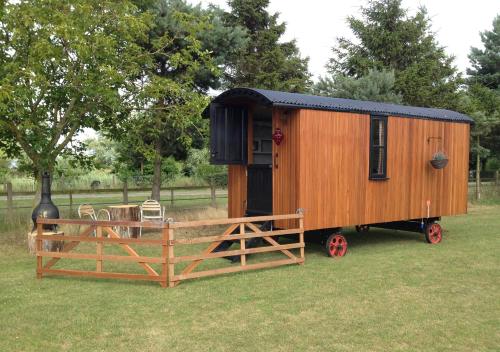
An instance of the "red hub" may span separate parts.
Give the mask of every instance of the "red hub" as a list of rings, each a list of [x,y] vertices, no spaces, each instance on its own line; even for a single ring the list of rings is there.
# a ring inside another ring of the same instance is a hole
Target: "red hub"
[[[425,235],[426,239],[426,241],[431,244],[436,244],[442,241],[442,230],[441,226],[437,223],[427,224]]]
[[[344,236],[340,234],[336,233],[329,236],[326,242],[326,246],[327,254],[331,257],[340,257],[344,256],[347,252],[347,242]]]

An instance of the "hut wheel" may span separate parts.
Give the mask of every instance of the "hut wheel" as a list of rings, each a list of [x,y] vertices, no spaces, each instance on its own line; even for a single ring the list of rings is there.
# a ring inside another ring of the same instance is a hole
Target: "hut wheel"
[[[368,232],[370,227],[368,226],[370,225],[356,225],[355,228],[358,233],[364,232]]]
[[[333,257],[340,257],[344,256],[347,252],[347,248],[348,244],[345,237],[339,233],[332,233],[328,238],[325,245],[328,256]]]
[[[436,244],[442,241],[442,230],[441,226],[437,223],[431,223],[427,225],[425,229],[425,238],[428,243],[432,244]]]

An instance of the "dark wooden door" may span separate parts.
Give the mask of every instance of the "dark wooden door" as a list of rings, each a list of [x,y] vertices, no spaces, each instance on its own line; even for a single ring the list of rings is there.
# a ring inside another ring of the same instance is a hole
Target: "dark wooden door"
[[[272,214],[272,165],[248,165],[247,172],[248,172],[247,179],[247,214],[251,215]]]

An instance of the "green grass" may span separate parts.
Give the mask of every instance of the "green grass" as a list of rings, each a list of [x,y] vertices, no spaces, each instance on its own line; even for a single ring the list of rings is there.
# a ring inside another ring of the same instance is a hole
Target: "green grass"
[[[7,209],[7,201],[0,199],[0,233],[5,232],[19,231],[24,232],[31,228],[32,199],[20,199],[14,200],[13,205],[15,208],[11,213]],[[109,196],[97,197],[91,196],[73,199],[73,208],[69,208],[69,200],[65,198],[55,197],[53,199],[54,203],[59,207],[60,214],[62,218],[78,218],[77,209],[80,204],[92,204],[96,211],[109,205],[122,203],[123,199],[121,194],[114,194]],[[185,194],[174,196],[174,204],[172,207],[168,196],[162,195],[161,203],[166,209],[167,217],[172,217],[171,212],[176,213],[183,209],[187,211],[192,208],[208,207],[210,204],[210,194],[205,192],[206,195]],[[129,199],[129,204],[140,204],[149,197],[143,195],[135,195],[131,192]],[[227,204],[227,194],[219,190],[217,194],[217,205],[224,208]]]
[[[35,259],[27,254],[20,236],[3,234],[0,240],[0,351],[247,351],[498,351],[500,338],[500,239],[500,206],[472,206],[469,215],[446,218],[441,222],[446,229],[443,242],[438,245],[426,245],[421,235],[396,231],[372,230],[364,235],[346,231],[350,247],[348,255],[340,260],[327,258],[318,245],[307,245],[305,266],[293,266],[187,281],[173,289],[164,289],[154,283],[57,277],[35,280]],[[220,258],[209,265],[226,264]]]

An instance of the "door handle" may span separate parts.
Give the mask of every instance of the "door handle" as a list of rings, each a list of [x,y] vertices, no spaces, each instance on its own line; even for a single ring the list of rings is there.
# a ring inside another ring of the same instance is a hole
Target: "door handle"
[[[275,153],[274,158],[274,162],[275,168],[278,168],[278,153]]]

